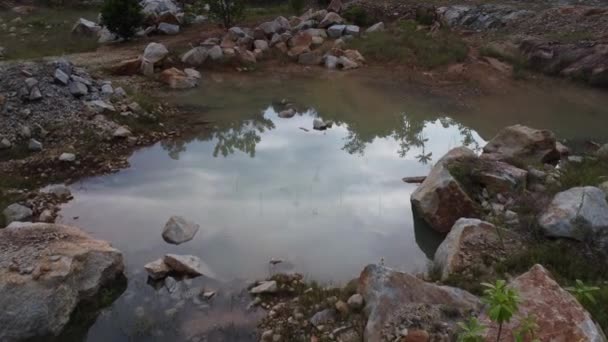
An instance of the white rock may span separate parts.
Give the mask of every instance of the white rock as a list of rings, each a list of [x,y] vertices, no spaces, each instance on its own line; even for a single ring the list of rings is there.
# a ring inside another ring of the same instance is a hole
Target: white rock
[[[383,22],[379,22],[369,27],[366,31],[366,33],[380,32],[385,30],[385,26]]]
[[[66,186],[62,184],[56,184],[58,185],[53,185],[48,187],[45,191],[46,192],[54,195],[61,198],[67,198],[71,197],[71,193],[70,189]]]
[[[208,56],[208,52],[206,48],[204,47],[196,47],[186,52],[182,57],[182,62],[189,65],[195,66],[199,66],[203,64],[207,58]]]
[[[215,45],[208,50],[208,54],[210,58],[214,61],[216,61],[222,59],[223,55],[223,51],[221,47],[219,45]]]
[[[63,153],[59,156],[59,160],[61,161],[68,162],[72,162],[76,160],[76,155],[72,153]]]
[[[189,68],[185,68],[187,69],[184,69],[184,72],[188,77],[197,79],[201,79],[202,77],[200,72],[194,69]]]
[[[29,143],[28,144],[28,149],[31,151],[41,151],[43,148],[42,143],[34,139],[30,139]]]
[[[335,39],[336,38],[340,38],[343,34],[346,28],[346,26],[344,25],[333,25],[327,29],[328,36]]]
[[[153,42],[148,44],[144,51],[143,58],[147,61],[153,64],[157,63],[164,59],[169,53],[168,49],[162,44]]]
[[[276,282],[277,281],[265,281],[250,290],[250,293],[255,295],[258,294],[269,294],[276,293],[278,290],[278,286]]]
[[[199,276],[204,274],[203,270],[201,266],[201,262],[199,258],[195,256],[189,255],[184,255],[168,254],[163,258],[164,263],[168,265],[174,272],[194,276]]]
[[[64,85],[68,85],[69,83],[70,78],[69,75],[68,75],[60,69],[56,69],[54,75],[54,80],[58,83]]]
[[[116,129],[113,134],[113,137],[118,138],[124,138],[128,137],[132,135],[132,132],[127,128],[123,126],[121,126]]]

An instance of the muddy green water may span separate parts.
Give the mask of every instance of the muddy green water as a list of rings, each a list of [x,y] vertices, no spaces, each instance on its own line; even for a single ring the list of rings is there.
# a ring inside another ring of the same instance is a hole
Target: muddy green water
[[[91,328],[73,336],[73,340],[100,341],[200,341],[249,341],[257,315],[245,308],[250,299],[241,292],[246,279],[262,278],[272,272],[267,261],[275,257],[286,260],[277,270],[298,271],[310,279],[339,284],[358,276],[364,265],[379,262],[409,272],[424,271],[441,238],[413,219],[409,198],[416,185],[403,184],[402,177],[426,175],[434,162],[450,149],[464,144],[477,151],[503,126],[518,123],[551,129],[562,138],[575,143],[589,139],[602,141],[608,121],[608,100],[606,94],[565,84],[518,87],[505,94],[472,98],[467,107],[400,82],[387,81],[373,72],[362,71],[355,74],[326,74],[313,78],[291,78],[263,75],[244,77],[207,76],[200,88],[164,96],[192,111],[193,132],[184,137],[137,151],[130,159],[131,167],[116,174],[82,180],[72,187],[75,199],[63,207],[61,222],[81,227],[96,237],[108,240],[124,253],[129,288],[101,314]],[[209,266],[209,276],[170,284],[148,284],[143,265],[169,252],[197,255]],[[167,245],[161,238],[161,229],[171,215],[182,215],[202,226],[195,239],[180,246]],[[283,98],[295,104],[299,113],[289,120],[277,117]],[[315,117],[336,121],[333,128],[323,132],[311,130]],[[194,295],[204,289],[218,290],[218,295],[208,303]],[[195,124],[212,120],[211,130]]]

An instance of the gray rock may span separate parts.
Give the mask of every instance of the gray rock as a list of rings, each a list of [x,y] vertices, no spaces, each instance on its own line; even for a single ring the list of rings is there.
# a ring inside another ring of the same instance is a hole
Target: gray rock
[[[323,57],[320,52],[316,51],[305,52],[299,55],[298,58],[298,62],[299,64],[308,65],[318,65],[322,63],[323,61]]]
[[[14,261],[20,269],[29,268],[35,270],[29,274],[19,274],[7,267],[0,267],[0,305],[3,309],[0,312],[0,341],[48,340],[49,336],[58,336],[66,326],[78,306],[98,299],[102,288],[111,288],[123,273],[124,266],[121,253],[106,242],[93,239],[78,228],[44,223],[29,224],[0,230],[0,241],[9,242],[13,248],[0,248],[0,263],[5,266]],[[24,241],[37,241],[33,245]],[[95,319],[94,311],[91,318]]]
[[[215,45],[208,50],[208,54],[210,58],[214,61],[216,61],[221,60],[223,56],[223,52],[221,47],[219,45]]]
[[[247,35],[245,31],[242,28],[238,27],[233,27],[228,30],[230,34],[232,34],[234,37],[239,38],[245,37]]]
[[[88,87],[84,84],[80,82],[73,81],[69,83],[69,89],[70,93],[76,97],[80,97],[88,94]]]
[[[132,133],[127,127],[123,126],[119,127],[114,131],[113,136],[115,138],[126,138],[132,135]]]
[[[336,322],[338,317],[336,310],[332,308],[328,309],[326,309],[318,312],[313,315],[310,320],[310,322],[313,326],[318,327],[322,325],[326,325],[330,323]]]
[[[381,32],[385,30],[385,26],[383,22],[379,22],[367,28],[366,33],[368,33]]]
[[[184,73],[190,78],[196,79],[198,80],[202,78],[202,76],[200,72],[194,69],[190,68],[186,68],[185,70],[184,68]]]
[[[184,255],[168,254],[163,258],[164,263],[170,267],[172,271],[181,274],[193,276],[199,276],[204,274],[204,271],[202,267],[201,261],[198,257],[190,255]]]
[[[19,133],[21,137],[28,139],[31,138],[32,134],[31,133],[31,129],[28,127],[30,126],[23,125],[25,126],[21,126],[21,129]]]
[[[348,299],[347,303],[352,310],[357,311],[363,309],[364,304],[364,300],[362,295],[358,294],[354,294]]]
[[[313,121],[313,129],[316,130],[326,130],[327,128],[327,127],[326,123],[322,120],[318,118],[315,118]]]
[[[101,27],[94,22],[88,20],[83,18],[81,18],[77,20],[72,29],[72,33],[75,34],[86,36],[95,36],[101,29]]]
[[[278,113],[278,116],[281,118],[291,118],[295,116],[296,114],[296,110],[292,108],[288,108],[290,109],[287,109]]]
[[[32,77],[28,77],[30,78],[26,78],[25,81],[24,81],[28,89],[29,90],[30,90],[35,87],[38,86],[39,83],[38,80]]]
[[[42,143],[34,139],[30,139],[29,143],[28,144],[28,149],[31,151],[40,151],[44,148],[43,147]]]
[[[0,150],[10,149],[12,147],[12,143],[7,138],[3,138],[1,139],[0,140]]]
[[[54,79],[56,83],[64,85],[64,86],[69,84],[70,79],[69,75],[64,72],[60,69],[56,69],[54,75]]]
[[[345,27],[344,34],[347,35],[354,36],[358,36],[360,32],[360,27],[355,25],[348,25]]]
[[[333,25],[327,29],[328,36],[331,38],[335,38],[333,39],[339,38],[342,36],[346,28],[346,26],[344,25]]]
[[[539,219],[539,223],[547,235],[554,237],[564,237],[584,241],[591,239],[599,238],[601,243],[608,243],[608,206],[605,193],[597,187],[577,187],[559,193],[555,196],[547,209],[545,209]]]
[[[58,159],[61,161],[68,162],[72,162],[76,160],[76,155],[72,153],[62,153],[59,157]]]
[[[71,78],[73,81],[85,84],[88,87],[92,87],[93,84],[90,78],[86,77],[80,77],[82,76],[72,74],[71,77]]]
[[[35,101],[39,100],[43,98],[43,96],[39,88],[39,87],[36,86],[32,88],[29,95],[29,100],[31,101]]]
[[[178,216],[172,216],[168,221],[163,229],[162,236],[165,241],[169,243],[178,245],[185,242],[192,240],[198,231],[200,226],[187,220],[182,217]]]
[[[328,69],[333,70],[337,68],[339,59],[335,56],[331,55],[327,55],[326,57],[325,55],[325,67]]]
[[[157,63],[163,60],[169,53],[168,49],[162,44],[153,42],[147,45],[145,49],[143,54],[143,58],[147,61],[153,64]]]
[[[329,27],[333,25],[340,24],[344,23],[344,20],[339,14],[332,12],[329,13],[327,13],[327,14],[319,24],[320,29],[321,28],[325,28]]]
[[[182,57],[182,62],[188,65],[195,66],[200,66],[204,63],[208,56],[207,48],[203,47],[196,47],[186,52]]]
[[[53,185],[48,187],[45,191],[46,192],[54,195],[61,198],[67,198],[71,197],[71,193],[70,189],[66,186],[62,184],[56,184],[58,185]]]
[[[6,224],[8,224],[12,222],[16,222],[27,221],[31,220],[33,213],[31,209],[18,203],[14,203],[5,208],[3,212]]]
[[[604,160],[608,161],[608,144],[605,144],[599,148],[595,153],[596,156],[601,159]]]
[[[104,27],[98,32],[98,43],[101,44],[105,44],[113,42],[119,39],[117,35],[111,32],[108,28]]]
[[[158,26],[158,31],[164,34],[169,35],[175,35],[179,33],[180,31],[180,27],[181,26],[162,22]]]
[[[161,258],[147,264],[144,267],[150,277],[151,278],[157,280],[161,279],[166,277],[167,275],[171,270],[171,268],[166,264],[165,263],[163,259]]]
[[[278,286],[275,280],[271,281],[265,281],[253,288],[249,291],[250,293],[255,295],[262,294],[272,294],[277,292],[278,290]]]
[[[269,45],[267,41],[265,40],[255,40],[254,42],[254,46],[256,49],[260,49],[261,51],[265,51],[269,49]]]
[[[39,216],[39,222],[50,223],[54,223],[55,219],[54,215],[52,211],[48,209],[46,209],[42,211]]]
[[[547,130],[541,130],[535,129],[521,125],[514,125],[501,130],[483,149],[482,157],[488,159],[510,162],[537,164],[549,163],[560,159],[560,154],[556,148],[556,139],[554,134]]]
[[[114,106],[102,100],[96,100],[92,101],[86,102],[87,107],[89,108],[96,113],[102,114],[107,112],[112,113],[110,112],[115,112],[116,110]]]
[[[125,90],[121,87],[119,87],[114,90],[114,96],[119,98],[123,98],[127,96],[127,94]]]
[[[105,95],[110,95],[114,94],[114,90],[111,84],[103,84],[101,87],[101,93]]]

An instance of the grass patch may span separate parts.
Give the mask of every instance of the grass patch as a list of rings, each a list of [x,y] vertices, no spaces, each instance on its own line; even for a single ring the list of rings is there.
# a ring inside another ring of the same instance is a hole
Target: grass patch
[[[490,45],[485,45],[480,48],[479,52],[480,56],[495,58],[501,61],[509,64],[513,66],[513,75],[512,73],[514,79],[528,79],[528,71],[529,67],[526,58],[517,52],[510,54],[502,51],[494,46]]]
[[[364,8],[358,5],[352,5],[345,10],[341,15],[350,22],[360,26],[367,26],[371,25],[375,23],[375,19],[371,17]]]
[[[371,33],[361,38],[349,42],[349,47],[360,51],[366,58],[379,62],[394,62],[420,65],[426,68],[434,68],[440,66],[464,61],[468,53],[468,48],[462,39],[455,34],[447,30],[440,30],[432,35],[426,30],[418,30],[416,21],[402,21],[395,26],[389,27],[388,31]]]
[[[290,8],[289,4],[282,4],[280,5],[276,5],[261,7],[250,7],[245,9],[244,16],[243,20],[248,22],[252,21],[256,22],[259,21],[270,20],[274,20],[278,16],[282,16],[293,11]]]
[[[0,14],[0,16],[9,27],[14,27],[14,32],[4,30],[0,32],[0,41],[6,49],[5,59],[28,59],[67,54],[94,50],[98,45],[96,37],[79,37],[71,34],[72,25],[81,17],[96,21],[98,10],[94,8],[80,9],[59,9],[39,8],[35,13],[21,17],[21,22],[12,23],[10,22],[18,16],[14,13]]]
[[[557,41],[561,43],[573,43],[581,41],[591,40],[594,38],[592,33],[587,31],[574,31],[572,32],[552,32],[547,34],[546,38],[550,40]]]
[[[584,158],[582,163],[567,163],[563,170],[560,178],[559,179],[561,186],[556,189],[552,189],[557,192],[566,190],[573,187],[590,186],[596,186],[608,180],[608,163],[599,159]]]

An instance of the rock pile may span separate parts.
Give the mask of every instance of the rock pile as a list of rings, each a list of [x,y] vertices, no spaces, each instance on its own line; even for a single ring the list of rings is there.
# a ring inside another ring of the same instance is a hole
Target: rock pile
[[[22,145],[33,151],[44,150],[48,144],[60,144],[88,130],[106,138],[111,138],[113,133],[121,126],[106,118],[106,116],[124,112],[134,116],[152,116],[142,110],[136,113],[128,109],[125,91],[119,87],[115,88],[110,81],[95,79],[85,70],[76,66],[63,58],[52,62],[32,62],[0,66],[0,149],[8,149]],[[69,163],[73,157],[66,153],[62,160]]]
[[[254,28],[231,27],[225,34],[207,39],[198,46],[185,53],[181,58],[183,63],[193,66],[200,66],[207,62],[217,62],[236,61],[245,65],[255,64],[260,60],[269,56],[274,52],[285,55],[290,59],[304,65],[324,65],[330,69],[340,68],[346,70],[356,68],[364,64],[365,60],[358,51],[340,49],[344,42],[359,36],[361,30],[358,26],[345,24],[345,20],[337,13],[324,10],[315,12],[311,10],[301,16],[288,19],[284,17],[277,17],[274,21],[265,22]],[[329,39],[334,39],[333,48],[329,49],[321,49]],[[381,30],[383,24],[379,23],[373,26],[373,30]]]

